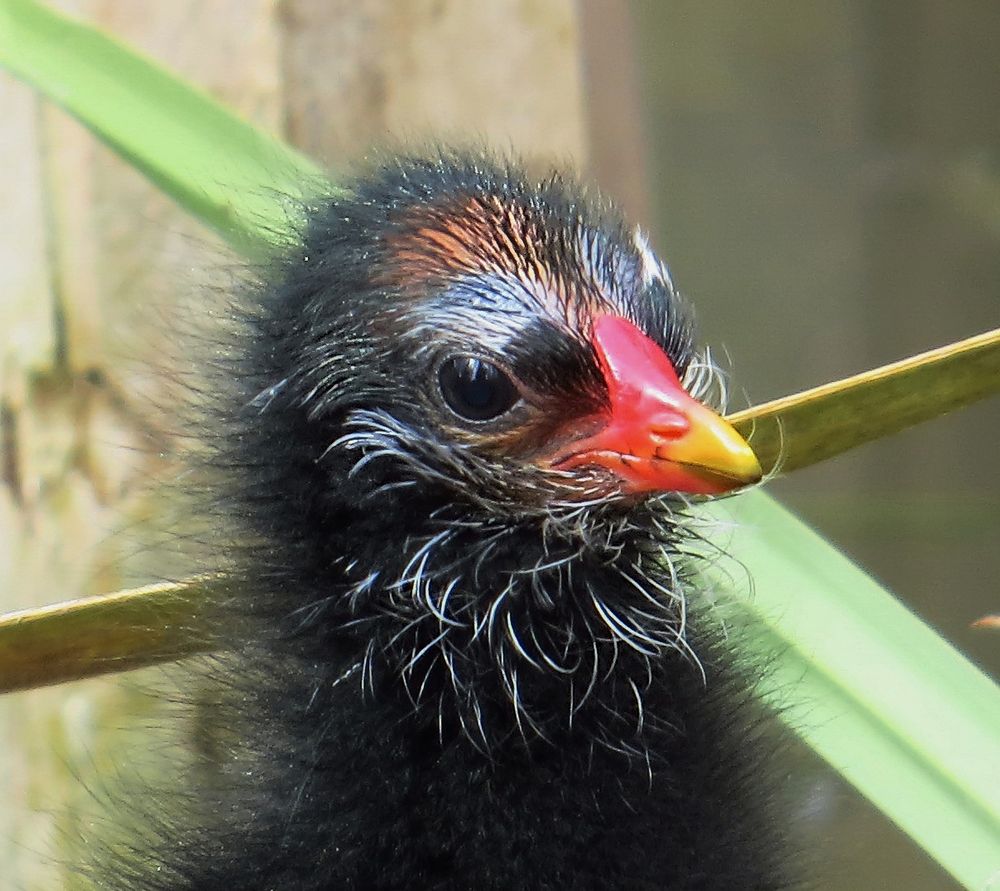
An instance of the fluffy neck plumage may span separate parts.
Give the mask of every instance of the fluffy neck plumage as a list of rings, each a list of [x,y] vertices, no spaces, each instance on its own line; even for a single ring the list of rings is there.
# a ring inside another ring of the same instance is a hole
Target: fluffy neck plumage
[[[685,571],[670,556],[684,534],[662,505],[554,509],[518,518],[489,516],[476,506],[457,504],[447,491],[429,485],[400,488],[385,485],[382,473],[393,479],[392,455],[350,472],[364,456],[345,452],[332,456],[330,495],[313,494],[311,507],[288,515],[297,527],[279,530],[297,546],[273,548],[276,553],[299,552],[294,567],[277,567],[271,595],[258,603],[280,638],[328,663],[331,680],[349,676],[368,698],[398,700],[401,717],[436,726],[442,738],[452,729],[490,758],[504,745],[547,745],[577,734],[597,744],[645,756],[644,737],[661,717],[646,707],[646,693],[665,666],[700,677],[701,667],[686,641]]]

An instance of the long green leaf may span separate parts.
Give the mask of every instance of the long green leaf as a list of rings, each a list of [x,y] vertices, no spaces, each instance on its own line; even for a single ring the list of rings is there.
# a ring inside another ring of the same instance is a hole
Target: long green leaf
[[[725,560],[709,574],[716,586],[738,597],[739,610],[763,630],[753,641],[762,657],[773,661],[764,694],[787,724],[966,887],[981,890],[1000,868],[1000,689],[863,572],[792,515],[759,492],[710,506],[711,513],[723,523],[738,525],[727,553],[746,567],[754,581],[753,591],[731,580],[741,575]]]
[[[1000,392],[1000,328],[886,366],[747,409],[727,418],[749,440],[765,472],[790,472],[824,460]]]
[[[321,179],[319,170],[311,161],[238,118],[216,101],[98,31],[63,17],[32,0],[0,0],[0,64],[64,108],[195,216],[220,233],[237,249],[251,254],[285,239],[297,220],[298,205]]]
[[[179,583],[163,583],[0,615],[0,694],[143,667],[176,660],[206,650],[210,644],[200,629],[203,623],[200,609],[214,594],[210,577]]]
[[[758,645],[767,653],[779,652],[768,695],[795,731],[913,837],[966,887],[979,889],[1000,866],[1000,814],[996,765],[1000,763],[1000,691],[830,546],[761,495],[744,497],[740,521],[751,525],[734,536],[732,550],[756,580],[756,594],[748,599],[721,575],[715,580],[737,609],[763,627]],[[315,171],[307,161],[226,114],[220,107],[112,41],[83,26],[70,24],[29,0],[0,0],[0,62],[64,106],[183,204],[247,252],[279,239],[289,226],[288,209],[280,196],[289,190],[296,196]]]

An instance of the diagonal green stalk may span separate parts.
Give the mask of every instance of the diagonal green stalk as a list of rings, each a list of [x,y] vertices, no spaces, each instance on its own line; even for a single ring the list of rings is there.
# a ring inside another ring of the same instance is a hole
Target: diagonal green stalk
[[[723,517],[731,506],[741,526],[733,536],[730,550],[756,581],[756,594],[748,596],[719,569],[710,577],[733,611],[758,630],[753,646],[773,661],[774,672],[762,694],[796,732],[968,888],[983,888],[1000,870],[1000,690],[836,550],[764,496],[753,494],[709,509]],[[289,148],[259,133],[210,99],[98,32],[60,17],[31,0],[0,0],[0,63],[62,106],[188,209],[247,254],[286,240],[297,219],[285,195],[300,196],[319,184],[315,167]],[[174,609],[170,593],[158,589],[158,608]],[[873,407],[855,394],[854,411],[871,413]],[[0,648],[12,646],[4,631],[24,622],[0,626]],[[182,596],[197,597],[201,589],[188,584]]]
[[[746,409],[728,417],[733,426],[750,441],[765,473],[794,471],[988,397],[1000,393],[1000,328],[839,381]]]
[[[21,610],[0,615],[0,694],[170,662],[210,649],[201,606],[219,593],[212,588],[212,577],[202,577],[179,583],[159,583],[135,589],[81,598],[40,608]]]
[[[708,511],[720,522],[738,527],[726,549],[729,557],[709,572],[709,580],[732,598],[733,609],[758,629],[749,645],[773,665],[762,691],[784,722],[968,888],[983,889],[1000,865],[1000,692],[991,681],[866,574],[763,493],[749,493],[739,498],[711,505]],[[742,577],[734,561],[744,564],[754,581],[753,592],[731,580]]]

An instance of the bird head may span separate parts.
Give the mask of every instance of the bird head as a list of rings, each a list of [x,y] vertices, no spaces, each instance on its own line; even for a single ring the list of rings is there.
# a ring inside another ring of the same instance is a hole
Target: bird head
[[[684,572],[678,561],[684,509],[692,496],[722,493],[759,480],[761,470],[748,445],[701,397],[711,389],[712,366],[696,355],[690,312],[644,238],[573,182],[555,176],[534,182],[519,168],[475,155],[389,161],[358,181],[350,195],[318,203],[302,241],[265,289],[238,384],[241,421],[221,461],[239,475],[237,514],[252,526],[254,549],[247,562],[258,575],[245,589],[277,588],[277,595],[262,608],[314,633],[322,660],[350,634],[364,674],[400,679],[416,705],[432,698],[486,747],[514,719],[522,735],[572,723],[585,701],[638,702],[664,652],[691,653],[685,638]],[[619,739],[635,730],[602,726],[595,734]]]
[[[313,421],[333,432],[316,462],[344,469],[337,456],[352,455],[349,473],[381,487],[409,488],[473,506],[492,516],[522,517],[595,504],[627,504],[648,497],[718,494],[759,480],[761,470],[750,448],[723,418],[696,398],[706,365],[696,359],[688,310],[639,230],[628,231],[610,210],[584,197],[581,188],[555,177],[532,184],[523,172],[473,159],[396,162],[360,184],[352,200],[315,220],[290,286],[299,292],[281,297],[297,310],[296,362],[281,375]]]

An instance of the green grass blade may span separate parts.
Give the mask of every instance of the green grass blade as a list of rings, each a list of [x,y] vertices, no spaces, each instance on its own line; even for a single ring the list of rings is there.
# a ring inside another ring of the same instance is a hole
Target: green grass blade
[[[0,615],[0,694],[170,662],[208,649],[211,643],[203,632],[205,621],[199,607],[220,593],[212,587],[213,579],[207,576],[182,583],[163,583]]]
[[[738,521],[728,552],[745,566],[755,583],[752,595],[730,580],[722,564],[712,574],[716,586],[735,596],[741,613],[763,628],[756,643],[764,657],[777,657],[764,694],[788,725],[968,889],[981,889],[1000,874],[1000,689],[854,564],[767,496],[754,492],[710,509],[723,522]]]
[[[841,453],[996,394],[1000,393],[1000,328],[895,363],[747,409],[727,417],[739,433],[747,437],[766,474],[777,468],[783,474],[831,458]]]
[[[195,216],[224,236],[237,249],[251,254],[282,239],[290,224],[295,225],[296,207],[288,198],[301,198],[311,182],[321,182],[318,167],[298,153],[238,118],[216,101],[93,28],[72,21],[31,0],[0,0],[0,64],[69,112]]]

